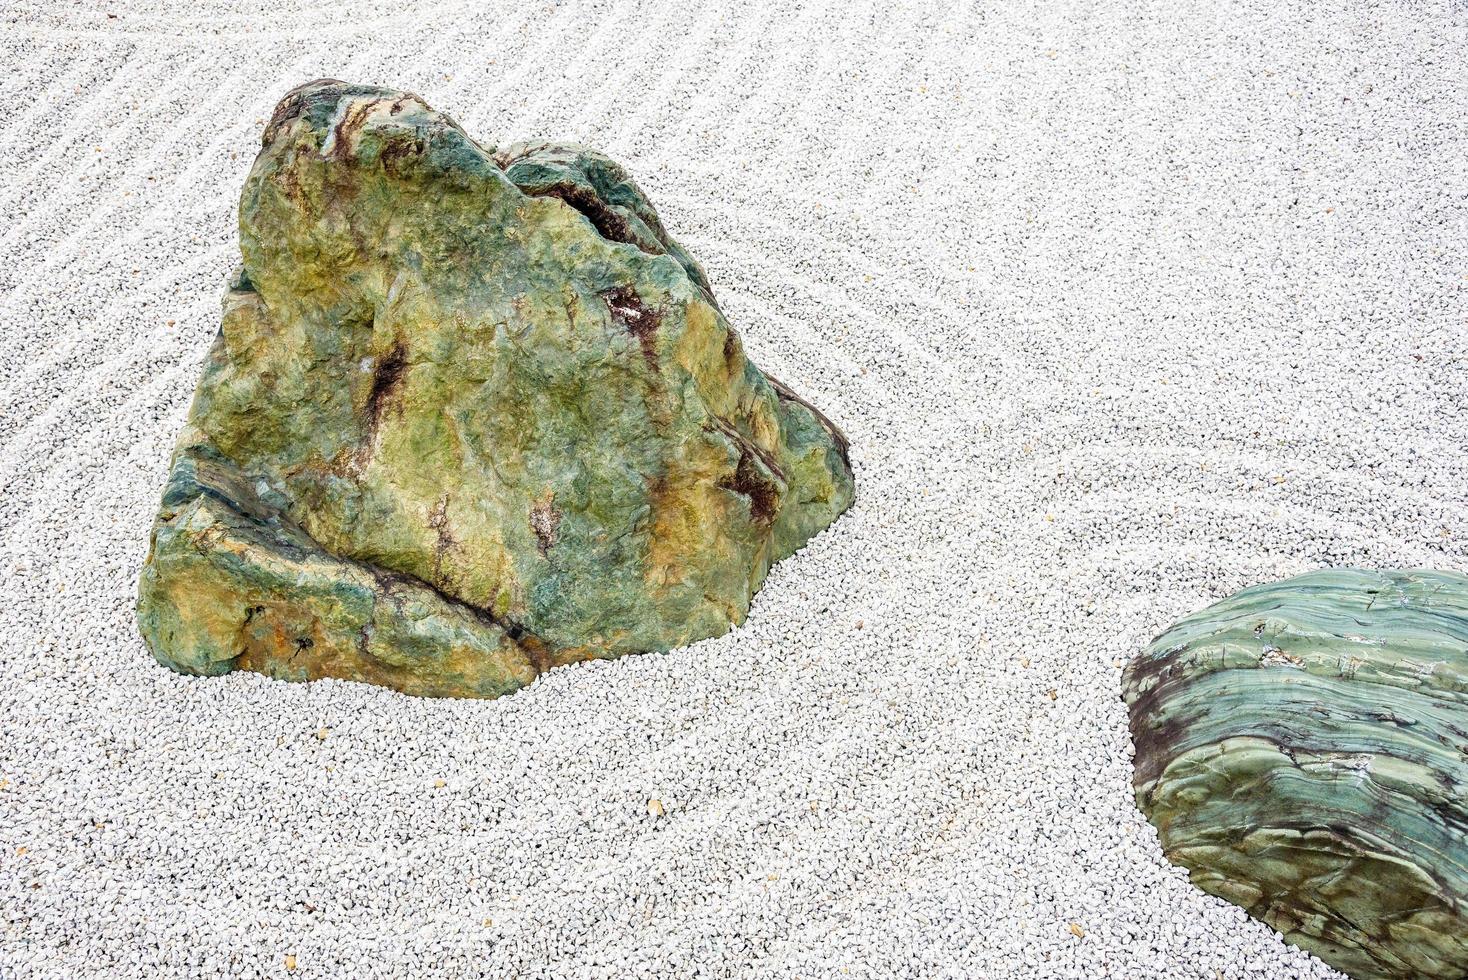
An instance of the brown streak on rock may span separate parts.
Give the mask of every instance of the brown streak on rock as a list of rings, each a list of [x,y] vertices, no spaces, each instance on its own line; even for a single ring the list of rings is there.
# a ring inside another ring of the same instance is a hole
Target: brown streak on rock
[[[406,349],[400,337],[387,354],[378,361],[363,411],[363,425],[360,441],[354,446],[345,446],[323,467],[325,471],[354,478],[359,477],[373,457],[376,438],[385,412],[392,399],[402,387],[408,366]]]
[[[723,418],[715,417],[714,421],[720,431],[738,446],[742,454],[753,454],[764,464],[767,469],[783,482],[787,480],[786,474],[773,455],[744,434],[734,425]]]
[[[385,173],[394,178],[402,178],[408,171],[407,162],[417,158],[424,152],[425,144],[421,138],[403,135],[385,142],[379,151],[379,162]]]
[[[718,485],[748,498],[752,520],[757,524],[767,526],[772,523],[778,511],[780,500],[780,489],[763,476],[755,466],[753,455],[744,450],[741,455],[733,476],[723,479]]]
[[[443,561],[448,550],[457,545],[448,524],[447,511],[449,495],[445,492],[430,512],[428,524],[435,532],[436,538],[434,549],[434,577],[441,580]]]
[[[1187,730],[1187,724],[1182,720],[1174,719],[1153,723],[1149,720],[1150,716],[1138,711],[1132,711],[1129,726],[1135,749],[1134,784],[1135,788],[1151,787],[1162,772],[1178,753],[1177,745]]]
[[[648,308],[634,289],[623,286],[601,293],[614,322],[623,327],[638,340],[649,366],[656,370],[657,366],[655,346],[655,335],[661,323],[662,315],[660,311]]]
[[[305,195],[300,183],[299,176],[294,167],[285,167],[276,171],[271,179],[292,204],[298,204],[304,199]]]
[[[366,412],[369,434],[376,432],[388,401],[401,387],[407,370],[407,353],[404,344],[398,338],[386,356],[379,361],[375,369],[371,387],[366,404]]]
[[[383,100],[378,99],[355,102],[343,115],[332,135],[330,152],[325,154],[328,159],[337,160],[344,160],[350,152],[352,139],[362,130],[371,114]]]

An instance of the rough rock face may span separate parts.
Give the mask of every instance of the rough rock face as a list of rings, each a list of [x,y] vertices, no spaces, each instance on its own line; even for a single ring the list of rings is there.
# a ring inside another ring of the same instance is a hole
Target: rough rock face
[[[1138,803],[1155,825],[1169,859],[1188,868],[1195,885],[1238,905],[1325,961],[1358,978],[1468,977],[1468,576],[1449,572],[1329,570],[1245,590],[1177,623],[1129,666],[1124,683],[1136,750],[1135,781]]]
[[[224,299],[223,320],[177,449],[140,585],[139,624],[156,657],[178,670],[205,675],[247,668],[285,679],[352,678],[425,695],[498,696],[563,662],[669,648],[722,633],[742,620],[771,564],[798,549],[849,506],[854,492],[843,436],[822,414],[751,365],[696,262],[670,239],[647,200],[617,164],[586,148],[537,143],[486,149],[413,94],[324,80],[298,87],[277,106],[239,206],[242,265]]]

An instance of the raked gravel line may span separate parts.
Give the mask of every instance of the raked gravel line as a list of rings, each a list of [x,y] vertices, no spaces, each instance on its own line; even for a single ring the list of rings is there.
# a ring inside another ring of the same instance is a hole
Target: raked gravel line
[[[1132,803],[1120,664],[1170,621],[1240,586],[1332,563],[1468,568],[1468,9],[1460,3],[1301,0],[833,5],[399,2],[11,0],[0,12],[0,550],[0,977],[1096,977],[1305,978],[1335,975],[1171,869]],[[851,436],[860,494],[855,510],[771,575],[745,628],[673,653],[565,668],[498,703],[424,701],[351,684],[181,679],[153,663],[136,635],[131,608],[148,526],[236,251],[233,208],[265,118],[286,88],[322,74],[414,89],[486,142],[549,136],[594,143],[625,163],[707,270],[756,361],[822,406]]]

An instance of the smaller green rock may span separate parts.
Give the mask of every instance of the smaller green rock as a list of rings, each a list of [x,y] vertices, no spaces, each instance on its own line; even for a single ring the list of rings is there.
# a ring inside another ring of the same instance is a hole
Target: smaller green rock
[[[1244,590],[1175,624],[1128,666],[1123,682],[1134,744],[1136,802],[1154,824],[1168,859],[1189,869],[1194,884],[1239,906],[1320,958],[1356,978],[1457,980],[1468,975],[1468,576],[1453,572],[1326,570]]]

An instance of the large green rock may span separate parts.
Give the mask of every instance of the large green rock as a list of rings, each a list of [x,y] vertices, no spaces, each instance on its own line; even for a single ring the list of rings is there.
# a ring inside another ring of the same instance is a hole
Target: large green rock
[[[285,679],[352,678],[426,695],[494,696],[518,688],[555,663],[669,648],[722,633],[741,621],[772,563],[796,551],[848,507],[854,492],[843,435],[818,412],[751,364],[696,262],[670,238],[635,183],[611,160],[582,147],[538,143],[487,149],[412,94],[322,79],[294,90],[278,105],[242,194],[239,228],[243,263],[225,297],[222,322],[177,449],[139,590],[141,633],[163,664],[197,675],[247,668]]]
[[[1451,572],[1328,570],[1245,590],[1174,625],[1127,668],[1124,683],[1135,747],[1135,786],[1139,805],[1155,825],[1168,858],[1188,868],[1195,885],[1238,905],[1325,961],[1358,978],[1460,978],[1468,975],[1468,578]]]

